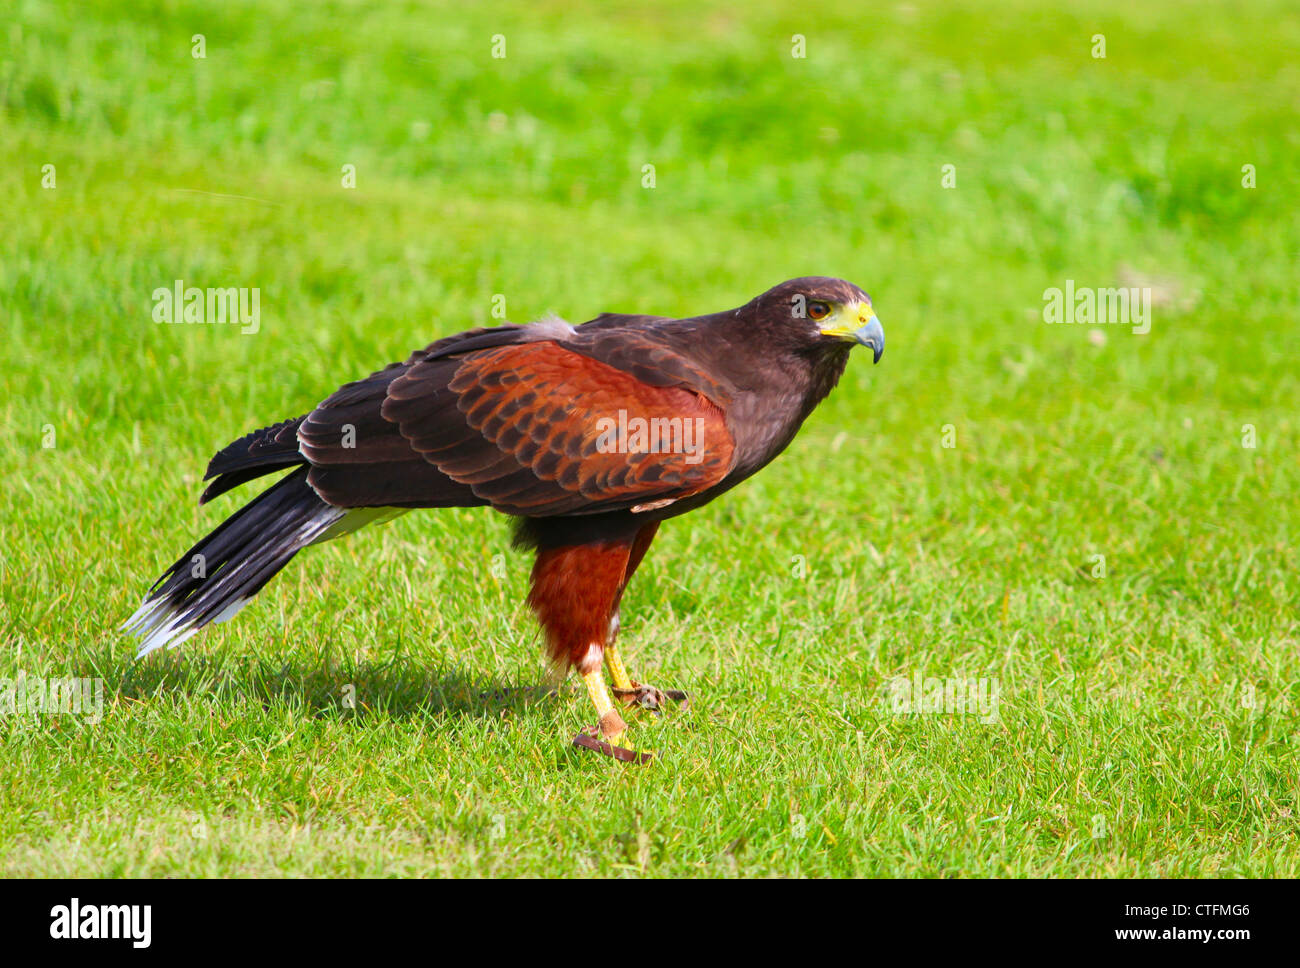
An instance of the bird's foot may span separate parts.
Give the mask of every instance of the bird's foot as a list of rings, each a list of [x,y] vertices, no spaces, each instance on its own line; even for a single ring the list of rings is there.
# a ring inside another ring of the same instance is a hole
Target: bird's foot
[[[684,707],[689,701],[686,693],[680,690],[662,690],[652,685],[639,683],[632,679],[630,688],[615,688],[611,691],[627,706],[635,705],[659,715],[670,701],[682,703]]]
[[[602,725],[585,727],[573,740],[573,745],[625,762],[641,765],[648,763],[653,759],[653,754],[645,751],[637,751],[617,744],[624,734],[622,730],[614,734],[607,733],[604,728],[605,723],[602,719]],[[617,713],[612,714],[617,719]]]

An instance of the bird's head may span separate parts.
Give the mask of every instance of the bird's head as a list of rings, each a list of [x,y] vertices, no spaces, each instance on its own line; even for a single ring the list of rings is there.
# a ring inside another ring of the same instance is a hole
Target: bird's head
[[[787,281],[769,290],[754,301],[760,317],[795,343],[808,348],[865,345],[873,351],[873,362],[879,362],[884,350],[884,333],[869,296],[860,288],[844,280],[824,277],[805,277]]]

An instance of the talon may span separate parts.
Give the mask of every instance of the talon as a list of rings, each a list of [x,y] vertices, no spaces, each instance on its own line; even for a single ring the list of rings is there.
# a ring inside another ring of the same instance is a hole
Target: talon
[[[639,683],[633,680],[630,688],[614,688],[613,693],[626,705],[637,705],[652,712],[659,714],[669,701],[687,703],[687,694],[680,690],[662,690],[648,684]]]

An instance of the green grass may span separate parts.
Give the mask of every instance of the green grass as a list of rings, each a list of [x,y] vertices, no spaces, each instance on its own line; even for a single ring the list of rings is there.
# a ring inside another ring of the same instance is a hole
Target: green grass
[[[1297,293],[1300,24],[1282,3],[1014,4],[751,4],[432,6],[419,3],[19,3],[0,31],[0,487],[2,678],[88,676],[106,681],[103,721],[35,714],[1,715],[0,873],[11,875],[511,875],[1296,876],[1299,672],[1295,532],[1300,524]],[[253,493],[248,487],[201,510],[194,504],[206,459],[236,435],[307,409],[335,388],[445,334],[488,321],[495,293],[519,322],[552,310],[576,322],[608,310],[687,315],[735,306],[784,278],[811,273],[849,277],[874,295],[890,345],[878,368],[860,356],[784,457],[722,501],[666,525],[625,600],[623,642],[640,677],[692,691],[692,708],[633,728],[658,761],[632,769],[567,746],[591,711],[572,686],[556,697],[500,690],[543,681],[539,636],[523,604],[529,561],[510,551],[508,522],[485,511],[423,512],[302,555],[235,621],[138,663],[117,628],[164,565]],[[1151,331],[1042,323],[1044,288],[1159,281]],[[260,287],[261,332],[152,323],[150,292],[179,278],[192,285]],[[894,714],[888,683],[915,675],[996,679],[1000,716]],[[791,35],[806,36],[807,58],[791,58]],[[205,34],[207,58],[189,56],[193,34]],[[357,166],[357,188],[341,187],[342,165]]]

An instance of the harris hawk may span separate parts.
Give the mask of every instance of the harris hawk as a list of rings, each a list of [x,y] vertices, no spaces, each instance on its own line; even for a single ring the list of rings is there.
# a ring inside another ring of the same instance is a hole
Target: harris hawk
[[[180,643],[208,624],[229,619],[301,550],[415,508],[489,506],[516,519],[515,545],[535,550],[528,601],[543,629],[551,660],[566,671],[576,667],[597,710],[598,726],[574,741],[622,759],[647,759],[618,745],[626,727],[605,685],[602,660],[621,702],[657,709],[668,696],[629,677],[616,645],[620,599],[662,522],[705,504],[755,473],[784,450],[809,414],[838,382],[854,344],[866,345],[879,361],[885,337],[867,294],[839,278],[809,277],[786,281],[736,309],[683,319],[606,313],[575,327],[555,317],[531,324],[477,328],[442,339],[359,381],[344,385],[307,414],[249,433],[220,450],[208,465],[200,504],[264,474],[289,472],[191,547],[161,576],[124,627],[143,638],[137,655]]]

